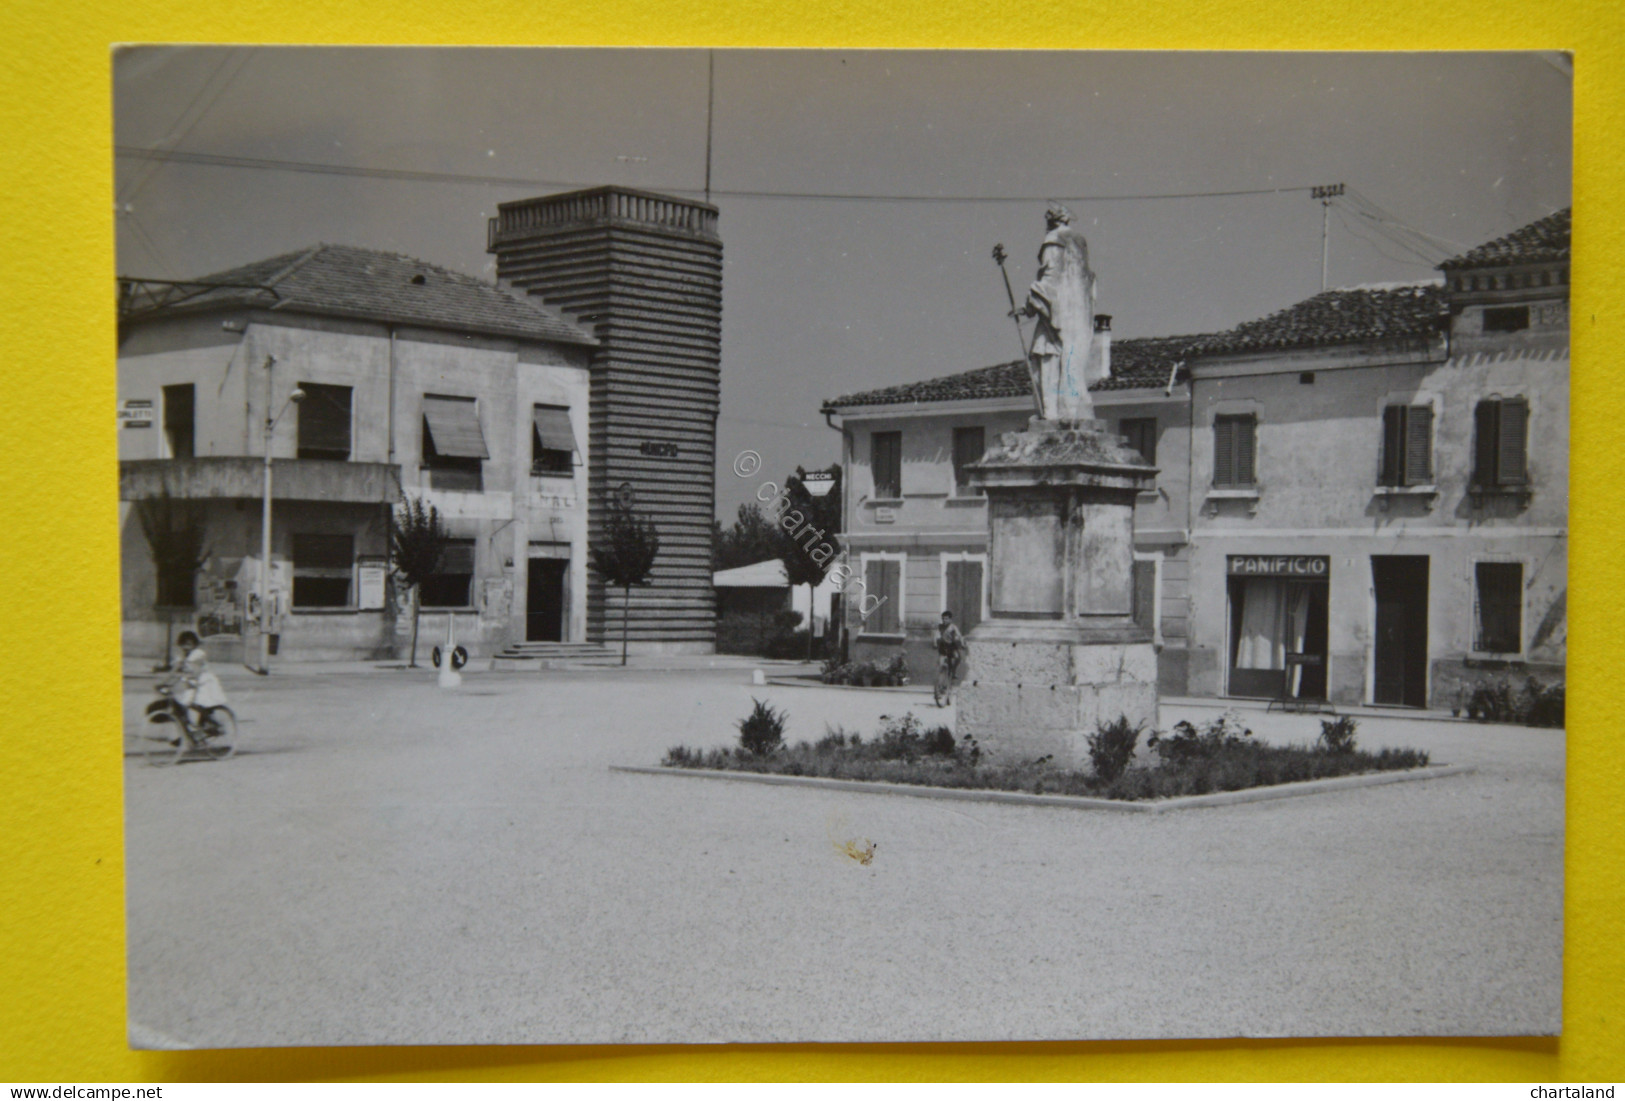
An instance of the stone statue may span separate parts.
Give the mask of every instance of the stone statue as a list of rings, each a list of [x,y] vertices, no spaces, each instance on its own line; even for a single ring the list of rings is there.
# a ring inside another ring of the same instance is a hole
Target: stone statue
[[[1064,207],[1056,205],[1046,211],[1047,234],[1040,249],[1038,274],[1020,313],[1038,318],[1031,353],[1037,367],[1037,388],[1041,417],[1053,421],[1074,422],[1092,419],[1092,404],[1088,388],[1099,365],[1093,352],[1095,277],[1088,264],[1088,245],[1082,233],[1072,227],[1072,216]]]

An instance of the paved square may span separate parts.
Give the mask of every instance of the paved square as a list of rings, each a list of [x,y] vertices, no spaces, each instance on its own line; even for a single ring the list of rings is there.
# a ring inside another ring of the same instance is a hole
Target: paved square
[[[1550,1033],[1560,1029],[1564,739],[1563,732],[1381,717],[1361,718],[1360,744],[1424,747],[1441,763],[1476,765],[1474,775],[1158,816],[948,802],[611,773],[609,765],[655,763],[670,744],[724,745],[755,695],[790,711],[792,739],[817,738],[828,721],[872,733],[881,713],[940,718],[927,694],[757,686],[741,668],[469,674],[459,691],[438,690],[431,672],[284,673],[267,680],[226,676],[241,723],[239,756],[225,762],[156,769],[126,761],[131,1040],[144,1047],[290,1044],[952,1040]],[[1275,740],[1312,740],[1315,717],[1246,713],[1258,733]],[[126,725],[139,723],[149,681],[126,680]],[[868,867],[838,851],[847,839],[878,846]],[[1217,710],[1165,706],[1163,724]]]

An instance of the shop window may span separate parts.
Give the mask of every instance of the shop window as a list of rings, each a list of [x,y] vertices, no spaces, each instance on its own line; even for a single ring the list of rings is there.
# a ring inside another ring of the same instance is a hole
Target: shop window
[[[1514,487],[1528,484],[1527,443],[1529,409],[1527,400],[1520,397],[1487,399],[1479,402],[1475,410],[1475,440],[1473,485],[1482,488]]]
[[[297,456],[302,459],[349,460],[351,456],[352,387],[302,382],[298,386],[306,396],[298,407],[297,440]]]
[[[1156,465],[1157,423],[1156,418],[1126,418],[1119,421],[1118,432],[1125,440],[1128,446],[1139,453],[1147,465]]]
[[[423,410],[423,465],[428,469],[431,489],[478,492],[483,490],[483,461],[490,456],[481,430],[476,399],[425,395]]]
[[[170,458],[186,459],[195,457],[195,388],[193,384],[163,386],[163,421],[165,437]]]
[[[903,562],[898,559],[871,559],[866,562],[864,572],[865,592],[857,603],[857,607],[875,609],[863,620],[861,631],[868,634],[902,634],[901,605]]]
[[[1256,418],[1253,414],[1216,416],[1214,423],[1214,463],[1213,486],[1221,488],[1239,488],[1252,487],[1256,484],[1255,467],[1255,454]]]
[[[567,407],[543,405],[533,405],[532,426],[532,474],[568,475],[572,473],[577,447]]]
[[[192,609],[195,605],[195,582],[196,568],[182,561],[157,562],[156,582],[157,590],[155,603],[159,608]]]
[[[294,533],[292,555],[293,578],[292,603],[295,608],[347,607],[351,605],[351,589],[354,571],[354,542],[352,534],[312,533]]]
[[[871,433],[871,466],[874,482],[874,497],[882,499],[901,499],[901,431]]]
[[[1257,698],[1326,699],[1329,581],[1329,559],[1321,556],[1232,556],[1229,581],[1230,626],[1228,695]]]
[[[1530,327],[1530,313],[1528,305],[1515,307],[1497,307],[1485,308],[1483,312],[1483,331],[1507,333],[1520,331]]]
[[[1522,620],[1523,568],[1520,562],[1478,562],[1475,568],[1475,650],[1484,653],[1518,654],[1522,649]]]
[[[439,571],[423,581],[419,597],[422,608],[466,608],[472,606],[472,586],[475,556],[475,541],[471,539],[449,539],[443,549]]]
[[[955,493],[959,495],[972,494],[967,466],[979,461],[985,453],[985,430],[982,426],[955,427],[953,437],[953,456]]]
[[[1432,482],[1432,435],[1433,413],[1431,406],[1392,404],[1384,408],[1380,484],[1386,486],[1426,485]]]

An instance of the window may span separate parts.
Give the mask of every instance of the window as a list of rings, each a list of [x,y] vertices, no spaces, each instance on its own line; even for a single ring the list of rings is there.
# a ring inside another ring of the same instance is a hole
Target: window
[[[447,541],[442,553],[439,571],[423,582],[419,596],[421,606],[463,608],[472,606],[472,583],[474,571],[475,541],[471,539],[455,539]]]
[[[532,473],[566,475],[572,474],[577,447],[567,407],[541,405],[533,405],[532,428]]]
[[[163,386],[163,424],[170,458],[180,459],[195,457],[195,390],[193,384]],[[192,603],[188,597],[187,604]]]
[[[480,425],[475,399],[425,395],[423,410],[423,465],[429,469],[431,489],[479,492],[483,490],[482,463],[489,455]]]
[[[1156,460],[1157,422],[1155,418],[1125,418],[1120,421],[1118,427],[1119,435],[1125,439],[1129,447],[1137,451],[1148,465],[1154,465]]]
[[[1160,562],[1158,558],[1143,558],[1137,557],[1133,560],[1131,577],[1132,617],[1136,625],[1153,631],[1154,636],[1159,634],[1158,630],[1156,598],[1157,594],[1157,578]]]
[[[1483,312],[1483,332],[1514,332],[1530,328],[1530,313],[1528,305],[1515,307],[1486,307]]]
[[[884,499],[901,499],[901,431],[871,433],[871,466],[874,482],[874,497]]]
[[[966,495],[973,492],[969,482],[969,474],[966,467],[980,460],[985,452],[985,429],[980,426],[955,428],[953,435],[953,457],[955,494]]]
[[[293,536],[292,559],[293,572],[292,603],[294,608],[331,607],[348,607],[351,603],[351,589],[354,567],[353,536],[349,534],[297,533]]]
[[[1222,488],[1251,487],[1255,485],[1255,444],[1256,418],[1253,414],[1216,416],[1214,423],[1214,461],[1213,486]]]
[[[349,460],[351,455],[351,426],[352,392],[351,387],[301,382],[298,386],[306,395],[298,407],[297,442],[297,456],[301,459]]]
[[[1432,432],[1433,412],[1431,406],[1421,405],[1409,406],[1394,404],[1384,408],[1381,464],[1379,481],[1381,485],[1394,487],[1429,484],[1433,480],[1432,463]]]
[[[1484,488],[1521,486],[1528,483],[1527,446],[1528,402],[1523,398],[1480,400],[1475,410],[1475,456],[1473,485]]]
[[[873,609],[862,621],[861,632],[869,634],[902,634],[901,603],[903,561],[897,558],[869,559],[865,562],[864,578],[865,594],[856,602],[859,609]]]
[[[1475,650],[1485,653],[1519,653],[1522,649],[1522,563],[1480,562],[1476,564],[1476,609]]]

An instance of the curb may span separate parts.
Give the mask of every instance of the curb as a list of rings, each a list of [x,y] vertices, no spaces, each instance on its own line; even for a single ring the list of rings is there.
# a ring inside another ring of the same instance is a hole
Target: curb
[[[828,789],[873,794],[955,801],[1065,807],[1082,810],[1102,810],[1123,813],[1157,814],[1186,809],[1235,805],[1283,799],[1341,790],[1466,775],[1476,772],[1475,766],[1433,766],[1394,772],[1368,773],[1202,795],[1177,797],[1151,802],[1135,802],[1079,796],[1050,795],[983,789],[959,789],[895,783],[732,771],[641,766],[610,766],[611,771],[631,774],[675,776]]]
[[[815,677],[796,677],[767,675],[765,679],[768,685],[784,687],[844,689],[877,692],[906,693],[918,693],[929,694],[930,685],[844,685],[826,684]]]

